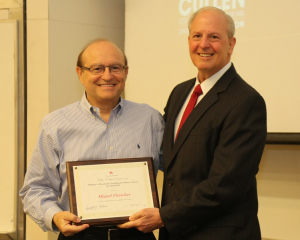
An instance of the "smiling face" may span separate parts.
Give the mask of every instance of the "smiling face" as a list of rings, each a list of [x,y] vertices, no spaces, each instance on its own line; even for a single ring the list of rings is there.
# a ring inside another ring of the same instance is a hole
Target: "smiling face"
[[[235,38],[228,39],[227,28],[227,22],[225,16],[219,11],[210,9],[199,13],[193,21],[190,28],[190,33],[188,39],[190,56],[193,63],[198,69],[198,77],[201,83],[202,82],[223,68],[230,60],[231,55],[236,42]]]
[[[110,106],[113,108],[118,104],[120,96],[124,89],[127,76],[128,72],[128,67],[120,72],[122,73],[116,73],[110,74],[109,68],[105,68],[104,74],[98,75],[94,75],[88,70],[84,70],[77,66],[76,71],[79,77],[79,78],[85,89],[87,98],[90,104],[101,109],[105,106]],[[124,56],[120,49],[116,47],[113,43],[105,41],[100,41],[92,44],[86,48],[82,55],[82,66],[89,68],[94,65],[102,65],[106,66],[114,64],[118,64],[125,65],[125,61]]]

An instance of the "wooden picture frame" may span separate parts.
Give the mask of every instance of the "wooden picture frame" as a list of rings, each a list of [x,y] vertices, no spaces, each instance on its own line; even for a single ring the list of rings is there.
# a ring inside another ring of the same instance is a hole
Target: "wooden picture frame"
[[[159,207],[158,195],[154,170],[153,160],[150,156],[145,158],[130,158],[102,160],[90,160],[66,162],[70,207],[70,211],[82,219],[81,224],[86,223],[92,225],[117,225],[129,221],[129,216],[134,213],[144,208]]]

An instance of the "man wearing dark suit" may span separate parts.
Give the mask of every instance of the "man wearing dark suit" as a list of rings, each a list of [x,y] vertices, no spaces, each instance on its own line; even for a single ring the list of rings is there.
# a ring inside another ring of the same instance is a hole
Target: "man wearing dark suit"
[[[198,69],[197,77],[176,86],[173,90],[166,105],[164,117],[166,124],[163,141],[164,169],[164,179],[161,209],[144,209],[130,217],[129,222],[119,227],[135,227],[142,231],[147,232],[160,227],[160,239],[209,240],[261,240],[261,234],[257,215],[258,207],[256,177],[266,138],[266,109],[264,100],[258,93],[239,76],[230,60],[236,41],[234,37],[234,21],[220,9],[210,7],[198,10],[191,18],[189,24],[189,50],[192,61]],[[202,91],[192,111],[178,131],[181,120],[194,88],[200,84]]]

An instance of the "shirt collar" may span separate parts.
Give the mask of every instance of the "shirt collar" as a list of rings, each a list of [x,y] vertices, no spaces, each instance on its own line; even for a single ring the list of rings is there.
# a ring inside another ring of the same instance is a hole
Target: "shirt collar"
[[[222,69],[213,75],[208,78],[203,82],[200,84],[202,89],[203,93],[207,93],[214,85],[222,76],[231,66],[231,61],[229,61]],[[199,84],[200,81],[199,81],[198,77],[196,77],[195,86]]]
[[[89,102],[86,97],[86,94],[85,91],[80,102],[81,107],[86,111],[90,113],[92,113],[95,111],[92,109],[97,109],[98,112],[99,110],[99,108],[92,106]],[[123,100],[121,96],[120,99],[120,100],[116,107],[112,110],[112,112],[116,112],[116,113],[120,114],[122,109],[123,109],[124,105],[124,98]]]

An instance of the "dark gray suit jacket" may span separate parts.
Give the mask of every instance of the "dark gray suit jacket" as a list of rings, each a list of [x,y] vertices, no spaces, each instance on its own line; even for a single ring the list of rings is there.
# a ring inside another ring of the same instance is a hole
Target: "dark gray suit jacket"
[[[174,88],[167,103],[164,116],[166,123],[163,141],[164,169],[164,178],[162,204],[160,212],[165,227],[160,230],[160,239],[209,240],[261,240],[259,223],[257,216],[258,207],[256,177],[266,138],[266,107],[263,98],[237,74],[233,64],[194,109],[182,127],[174,144],[174,126],[175,120],[189,92],[194,85],[195,79],[181,83]]]

